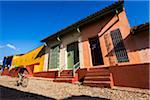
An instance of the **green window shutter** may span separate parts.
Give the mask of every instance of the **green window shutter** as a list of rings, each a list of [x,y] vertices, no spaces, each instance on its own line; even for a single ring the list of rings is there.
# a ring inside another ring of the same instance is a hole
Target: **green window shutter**
[[[59,56],[60,50],[59,46],[54,46],[56,47],[51,48],[50,53],[50,62],[49,69],[54,69],[59,68]]]

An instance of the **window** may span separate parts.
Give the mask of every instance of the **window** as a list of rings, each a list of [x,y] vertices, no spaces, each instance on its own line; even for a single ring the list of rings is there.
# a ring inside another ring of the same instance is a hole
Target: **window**
[[[59,55],[60,49],[59,45],[55,46],[50,49],[50,55],[49,64],[49,68],[47,69],[55,69],[59,68]]]
[[[111,36],[114,47],[115,52],[117,59],[118,62],[128,62],[129,61],[126,49],[125,48],[121,34],[119,29],[115,30],[111,32]]]

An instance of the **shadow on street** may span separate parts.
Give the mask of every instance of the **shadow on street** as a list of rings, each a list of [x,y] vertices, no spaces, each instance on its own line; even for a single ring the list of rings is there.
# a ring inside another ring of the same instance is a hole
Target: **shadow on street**
[[[52,98],[51,98],[36,94],[30,93],[25,92],[21,91],[6,87],[2,86],[0,86],[0,100],[56,100]]]
[[[2,86],[0,86],[0,100],[56,100],[56,99],[48,97],[47,97],[40,95],[32,93],[25,92],[10,88]],[[79,96],[72,96],[62,99],[63,100],[110,100],[108,99],[98,97],[94,97],[83,95]]]
[[[64,100],[111,100],[109,99],[102,98],[98,97],[94,97],[85,95],[81,95],[79,96],[72,96],[67,98],[61,99]]]

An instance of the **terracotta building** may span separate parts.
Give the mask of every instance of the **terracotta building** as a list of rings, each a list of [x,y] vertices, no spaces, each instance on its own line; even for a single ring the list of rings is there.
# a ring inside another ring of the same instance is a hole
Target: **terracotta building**
[[[68,82],[73,83],[78,82],[82,82],[83,85],[105,87],[109,87],[113,88],[117,86],[126,87],[142,88],[149,89],[149,62],[150,64],[149,55],[149,23],[145,23],[141,25],[133,27],[130,27],[126,14],[123,1],[119,1],[77,22],[61,30],[56,33],[41,40],[43,42],[46,44],[41,50],[39,55],[43,56],[43,66],[39,72],[35,72],[32,74],[36,77],[40,77],[53,78],[55,82]]]
[[[48,65],[45,71],[48,70],[55,77],[54,82],[70,82],[83,81],[83,85],[98,86],[106,87],[121,86],[128,86],[135,87],[148,88],[148,68],[149,62],[148,55],[149,47],[148,43],[149,23],[143,25],[143,27],[139,26],[131,28],[127,18],[126,13],[124,8],[124,4],[122,1],[113,4],[89,16],[84,19],[69,26],[54,34],[43,39],[42,42],[45,42],[47,45],[47,59]],[[144,72],[138,73],[141,69]],[[124,79],[121,77],[125,76]],[[146,48],[141,47],[145,46]],[[139,43],[137,42],[142,41]],[[142,79],[141,74],[143,77]],[[138,38],[141,37],[143,38]],[[123,68],[123,73],[122,71]]]

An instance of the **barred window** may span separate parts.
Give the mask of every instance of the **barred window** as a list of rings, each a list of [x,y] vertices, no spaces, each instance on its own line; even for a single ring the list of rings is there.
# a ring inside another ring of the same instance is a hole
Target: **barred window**
[[[120,30],[118,29],[115,30],[111,32],[111,36],[114,47],[115,52],[117,59],[118,62],[129,62],[129,61],[126,49],[124,45]]]

